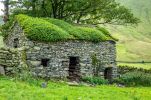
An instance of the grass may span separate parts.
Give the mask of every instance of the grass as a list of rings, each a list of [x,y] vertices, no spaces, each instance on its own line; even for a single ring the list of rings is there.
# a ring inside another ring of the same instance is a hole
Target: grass
[[[139,87],[121,88],[114,86],[109,86],[105,85],[93,87],[79,86],[76,87],[72,86],[68,86],[67,84],[63,83],[48,82],[48,87],[46,88],[42,88],[39,86],[33,85],[29,85],[29,83],[18,81],[14,81],[9,78],[0,78],[0,96],[1,100],[150,100],[151,96],[151,88],[149,87]]]
[[[42,18],[38,18],[32,17],[25,15],[19,14],[21,15],[16,15],[14,20],[16,20],[21,26],[22,27],[25,34],[29,39],[36,41],[53,42],[61,41],[72,40],[82,40],[96,42],[104,41],[109,40],[116,40],[111,35],[104,33],[104,30],[102,30],[102,31],[95,28],[83,27],[77,26],[79,27],[70,24],[64,21],[58,20],[59,19]],[[7,29],[6,27],[5,29]]]

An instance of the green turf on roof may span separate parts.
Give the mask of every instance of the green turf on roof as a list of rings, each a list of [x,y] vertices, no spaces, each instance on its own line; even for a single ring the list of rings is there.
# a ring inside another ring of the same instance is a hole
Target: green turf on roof
[[[109,35],[104,33],[103,31],[92,28],[84,27],[80,27],[74,26],[64,21],[56,19],[48,18],[39,18],[31,17],[24,15],[21,14],[16,16],[16,19],[22,27],[25,33],[25,34],[29,39],[37,41],[51,42],[58,41],[63,41],[76,39],[77,40],[83,40],[95,42],[110,40],[114,40],[114,38],[113,37]]]

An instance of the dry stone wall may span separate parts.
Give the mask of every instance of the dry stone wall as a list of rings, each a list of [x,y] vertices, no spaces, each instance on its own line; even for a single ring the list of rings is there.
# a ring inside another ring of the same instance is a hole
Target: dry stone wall
[[[94,75],[93,71],[94,69],[92,63],[92,55],[96,54],[97,59],[102,62],[102,66],[99,70],[99,76],[104,77],[104,74],[105,68],[112,67],[112,74],[111,72],[112,77],[116,77],[117,73],[116,60],[115,62],[116,56],[116,54],[115,43],[111,41],[102,42],[98,43],[95,43],[83,41],[69,41],[65,42],[49,43],[44,43],[29,41],[27,41],[25,45],[27,47],[29,47],[30,48],[26,51],[27,63],[30,66],[32,66],[33,74],[37,76],[44,77],[56,77],[63,78],[69,76],[69,72],[70,57],[77,57],[79,58],[80,74],[81,77],[90,77]],[[48,59],[48,66],[45,66],[45,67],[41,65],[41,60],[44,59]]]
[[[17,49],[8,48],[4,47],[6,48],[0,48],[0,74],[4,75],[5,74],[9,74],[13,73],[16,68],[18,68],[22,61],[21,51],[20,51]]]
[[[0,51],[0,65],[5,66],[9,67],[8,66],[10,67],[14,66],[18,66],[19,62],[19,54],[17,50],[8,48],[1,48]]]

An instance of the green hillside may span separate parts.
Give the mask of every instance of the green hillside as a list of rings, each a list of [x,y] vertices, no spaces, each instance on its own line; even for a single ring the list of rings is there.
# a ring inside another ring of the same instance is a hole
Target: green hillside
[[[107,27],[110,31],[115,36],[119,39],[119,41],[117,45],[117,51],[118,55],[117,60],[122,61],[143,61],[141,60],[147,61],[151,61],[151,5],[150,7],[151,3],[150,0],[118,0],[118,2],[119,2],[125,6],[131,9],[135,16],[136,16],[141,19],[141,23],[137,26],[132,27],[128,26],[118,26],[108,25],[104,26]]]

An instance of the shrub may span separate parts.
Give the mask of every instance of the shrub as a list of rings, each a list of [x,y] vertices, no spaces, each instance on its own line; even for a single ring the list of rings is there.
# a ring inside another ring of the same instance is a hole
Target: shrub
[[[139,72],[150,73],[151,75],[151,69],[148,69],[138,68],[131,66],[123,65],[121,66],[122,65],[118,66],[118,73],[120,74],[124,74],[128,72],[141,71]]]
[[[122,75],[118,80],[118,82],[123,84],[127,86],[151,86],[151,74],[143,72],[138,71],[134,71],[132,72],[128,72]]]
[[[82,81],[92,84],[100,85],[104,84],[108,84],[110,82],[107,80],[103,79],[99,77],[84,77],[83,76]]]

